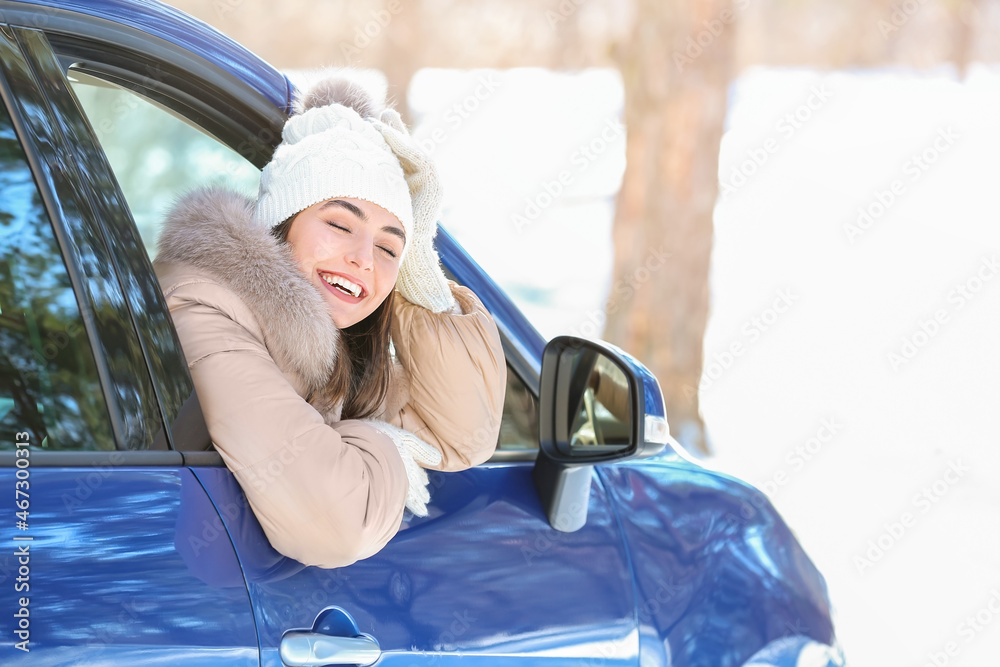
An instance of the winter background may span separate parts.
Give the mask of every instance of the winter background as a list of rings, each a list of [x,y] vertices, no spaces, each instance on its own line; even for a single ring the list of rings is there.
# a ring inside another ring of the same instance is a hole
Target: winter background
[[[852,666],[992,666],[1000,652],[1000,418],[1000,236],[997,163],[1000,152],[1000,71],[974,65],[960,82],[951,70],[836,72],[759,68],[748,70],[733,83],[720,161],[711,280],[711,314],[706,337],[700,400],[713,451],[702,463],[749,481],[767,493],[827,579],[840,641]],[[625,163],[621,80],[614,70],[588,70],[565,75],[538,68],[497,71],[420,70],[408,94],[419,137],[438,162],[447,191],[444,225],[510,294],[546,338],[565,333],[600,337],[600,313],[612,282],[611,223]],[[561,191],[551,183],[567,169],[571,176]]]

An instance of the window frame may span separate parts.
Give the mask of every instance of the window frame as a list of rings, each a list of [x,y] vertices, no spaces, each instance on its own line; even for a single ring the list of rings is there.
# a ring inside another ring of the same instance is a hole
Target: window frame
[[[264,113],[260,107],[236,96],[231,89],[224,92],[212,87],[211,83],[198,78],[195,72],[182,71],[168,60],[156,59],[147,54],[125,50],[118,45],[97,42],[78,35],[53,34],[48,38],[65,71],[71,66],[80,71],[126,89],[174,111],[218,140],[259,168],[268,162],[281,135],[281,130],[286,117],[270,104],[265,108],[271,113]],[[160,49],[160,56],[168,55],[165,49]],[[141,74],[136,71],[137,65],[146,72]]]
[[[143,450],[152,443],[162,424],[157,401],[140,351],[131,315],[125,304],[124,294],[89,197],[82,186],[78,165],[64,157],[72,155],[61,119],[55,114],[38,81],[36,63],[25,53],[22,30],[3,25],[0,41],[3,57],[0,67],[0,95],[11,117],[15,132],[24,152],[65,264],[93,355],[106,404],[115,450]],[[138,409],[126,409],[126,400],[137,402]]]

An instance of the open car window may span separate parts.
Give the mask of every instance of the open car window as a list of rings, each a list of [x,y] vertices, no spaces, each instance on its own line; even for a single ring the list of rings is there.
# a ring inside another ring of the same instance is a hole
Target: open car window
[[[140,93],[94,74],[69,66],[67,78],[105,153],[125,198],[150,259],[155,259],[157,237],[166,212],[178,197],[193,188],[214,183],[254,196],[258,187],[260,171],[253,163],[182,114]],[[505,401],[497,450],[516,457],[519,452],[531,456],[538,449],[538,404],[534,394],[509,366]]]
[[[216,183],[252,195],[256,193],[260,171],[244,157],[179,114],[131,90],[71,67],[67,73],[72,88],[89,120],[115,174],[151,260],[155,258],[155,247],[158,231],[168,209],[180,195],[196,187]]]
[[[538,400],[508,364],[507,382],[498,445],[498,450],[502,452],[532,452],[538,450]]]

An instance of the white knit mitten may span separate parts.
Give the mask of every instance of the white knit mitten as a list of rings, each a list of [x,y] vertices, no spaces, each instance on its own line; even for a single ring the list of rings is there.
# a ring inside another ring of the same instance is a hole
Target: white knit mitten
[[[435,313],[441,313],[456,310],[456,303],[440,265],[438,256],[433,246],[433,239],[436,233],[442,194],[439,180],[432,162],[416,144],[396,111],[389,109],[382,112],[379,122],[374,123],[398,159],[403,169],[412,200],[414,224],[413,238],[407,240],[407,244],[395,287],[406,299]]]
[[[414,515],[421,517],[428,515],[426,504],[431,500],[428,488],[429,481],[426,472],[420,464],[432,466],[441,464],[442,458],[440,451],[409,432],[386,422],[375,420],[365,420],[370,425],[390,438],[396,446],[401,456],[406,472],[409,484],[406,506]]]

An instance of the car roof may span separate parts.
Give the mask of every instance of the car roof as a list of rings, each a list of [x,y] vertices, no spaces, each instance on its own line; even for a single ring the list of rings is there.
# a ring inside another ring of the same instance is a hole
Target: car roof
[[[109,22],[119,29],[126,27],[161,39],[205,59],[228,72],[255,89],[278,107],[287,111],[290,106],[290,85],[285,75],[233,40],[209,25],[177,9],[154,0],[6,0],[0,3],[0,18],[4,9],[17,10],[19,6],[38,9],[47,8],[54,10],[48,17],[52,23],[69,19],[75,14]],[[229,7],[224,0],[215,4],[221,9]]]

